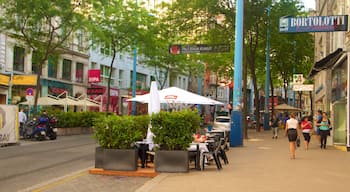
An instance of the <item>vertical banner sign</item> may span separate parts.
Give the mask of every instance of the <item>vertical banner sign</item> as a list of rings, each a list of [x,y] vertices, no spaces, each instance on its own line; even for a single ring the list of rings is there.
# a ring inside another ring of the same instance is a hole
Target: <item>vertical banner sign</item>
[[[100,69],[90,69],[92,70],[88,70],[88,83],[96,83],[100,82]]]
[[[17,117],[18,111],[17,106],[9,105],[0,105],[0,144],[16,143],[18,140],[18,115]]]
[[[348,15],[337,15],[335,16],[320,16],[298,17],[284,17],[280,18],[279,23],[279,32],[282,33],[287,33],[310,32],[328,32],[343,31],[347,31],[348,29]]]

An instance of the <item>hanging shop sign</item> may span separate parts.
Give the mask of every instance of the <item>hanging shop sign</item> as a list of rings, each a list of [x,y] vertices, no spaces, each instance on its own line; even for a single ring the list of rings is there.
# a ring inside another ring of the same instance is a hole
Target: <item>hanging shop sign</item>
[[[310,32],[326,32],[343,31],[347,31],[348,29],[348,15],[337,15],[333,16],[320,16],[298,17],[281,17],[279,21],[279,32],[282,33],[287,33]]]
[[[3,75],[0,74],[0,85],[8,85],[9,83],[9,76]]]
[[[15,85],[36,85],[37,83],[37,76],[35,75],[14,75],[12,80],[12,84]]]
[[[216,44],[212,45],[202,44],[196,44],[182,45],[179,44],[175,45],[170,45],[169,48],[169,53],[174,55],[179,54],[201,53],[205,53],[222,52],[229,52],[230,50],[230,45],[228,44]]]
[[[100,76],[100,69],[90,69],[92,70],[88,70],[88,83],[97,83],[101,81]]]
[[[105,89],[100,87],[90,87],[92,88],[87,88],[87,95],[103,95],[105,91]]]

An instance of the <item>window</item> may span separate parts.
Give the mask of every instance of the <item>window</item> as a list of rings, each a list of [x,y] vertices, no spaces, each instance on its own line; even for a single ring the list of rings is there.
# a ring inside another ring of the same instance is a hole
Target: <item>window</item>
[[[54,59],[53,59],[50,57],[49,56],[48,63],[48,77],[55,78],[57,78],[57,63],[55,63]]]
[[[121,88],[125,87],[123,85],[123,81],[124,77],[123,79],[124,75],[124,70],[119,70],[119,77],[118,75],[119,81],[118,79],[119,83],[119,87]]]
[[[67,80],[71,80],[71,67],[72,61],[70,60],[65,59],[63,60],[62,71],[62,79]]]
[[[77,30],[79,31],[76,33],[78,44],[78,50],[81,51],[83,50],[83,34],[81,30]]]
[[[102,83],[106,85],[108,84],[108,80],[110,71],[110,67],[104,65],[100,65],[101,81]],[[115,85],[115,69],[112,69],[111,84],[112,86]]]
[[[19,71],[24,72],[24,58],[25,50],[24,48],[15,46],[14,49],[14,53],[13,66],[13,70],[15,71]]]
[[[144,89],[142,90],[146,89],[146,81],[147,75],[141,74],[142,73],[137,73],[136,76],[136,89],[140,90]],[[131,70],[131,83],[130,87],[132,87],[133,72]]]
[[[32,56],[32,74],[37,74],[39,70],[39,63],[40,65],[39,61],[39,58],[38,53],[33,51]]]
[[[84,69],[84,65],[81,63],[77,63],[76,66],[76,82],[78,82],[82,83],[83,82],[84,72],[83,74]]]
[[[92,62],[91,65],[91,69],[98,69],[98,66],[96,62]]]

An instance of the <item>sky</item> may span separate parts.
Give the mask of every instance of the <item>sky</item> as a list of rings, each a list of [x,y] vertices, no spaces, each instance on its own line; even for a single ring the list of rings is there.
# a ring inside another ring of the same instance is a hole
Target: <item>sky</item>
[[[301,2],[303,2],[306,9],[307,11],[310,7],[311,8],[315,10],[315,0],[301,0]]]

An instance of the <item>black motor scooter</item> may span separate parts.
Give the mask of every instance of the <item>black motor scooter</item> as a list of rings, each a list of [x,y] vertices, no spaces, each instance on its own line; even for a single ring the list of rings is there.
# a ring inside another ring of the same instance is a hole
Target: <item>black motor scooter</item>
[[[35,135],[32,135],[32,134],[36,128],[37,129],[39,125],[36,118],[33,118],[25,123],[23,127],[23,138],[26,139],[35,139],[39,141],[45,140],[46,136],[46,132],[44,131],[37,132]]]

